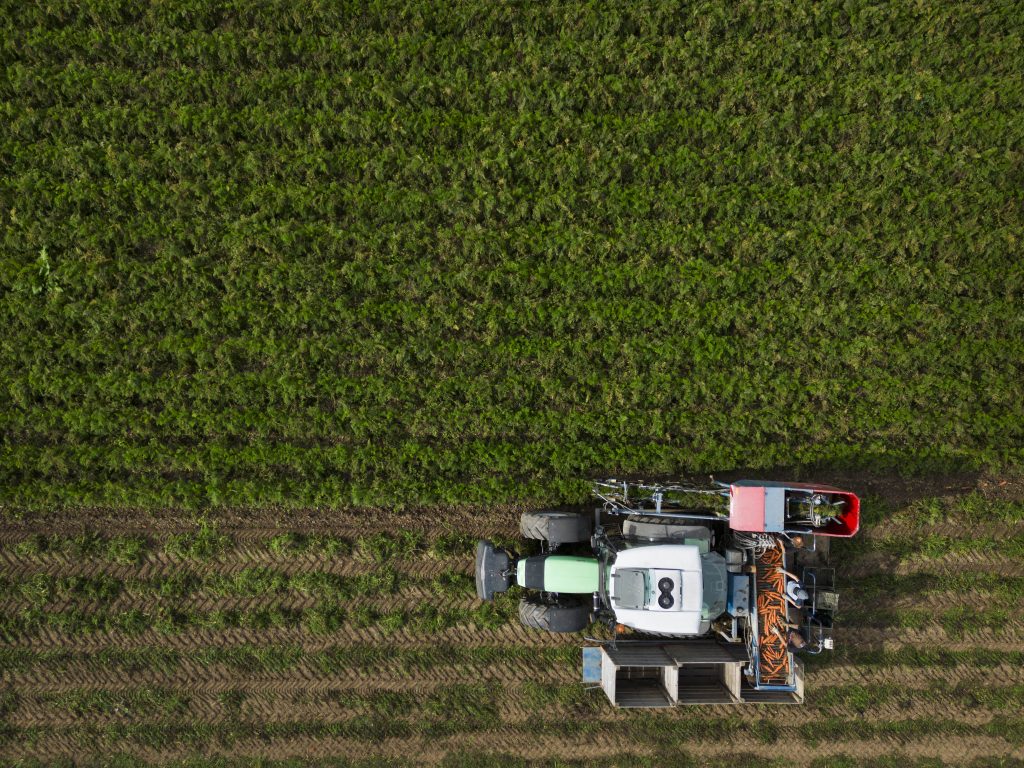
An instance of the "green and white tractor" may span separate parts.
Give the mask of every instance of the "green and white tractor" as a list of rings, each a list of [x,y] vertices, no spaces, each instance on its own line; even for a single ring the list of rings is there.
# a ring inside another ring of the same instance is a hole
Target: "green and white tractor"
[[[836,603],[829,569],[820,567],[819,537],[853,536],[859,525],[860,500],[853,493],[817,484],[742,481],[701,485],[686,483],[663,484],[610,480],[593,483],[593,491],[602,504],[595,511],[547,510],[524,513],[519,523],[522,537],[539,543],[539,553],[524,557],[480,540],[476,555],[476,594],[485,601],[515,585],[525,590],[519,605],[519,618],[526,627],[554,632],[580,632],[595,622],[607,624],[613,638],[709,638],[747,647],[753,685],[786,689],[793,650],[815,653],[832,647],[832,616]]]

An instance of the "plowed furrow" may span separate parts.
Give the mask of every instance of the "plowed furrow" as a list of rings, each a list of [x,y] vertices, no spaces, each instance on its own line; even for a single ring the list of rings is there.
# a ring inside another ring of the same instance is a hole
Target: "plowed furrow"
[[[475,597],[439,597],[429,587],[418,585],[404,588],[395,594],[338,598],[327,598],[306,594],[293,590],[256,596],[208,596],[200,594],[179,598],[156,599],[150,595],[138,596],[123,593],[111,601],[102,603],[68,599],[51,601],[41,610],[45,614],[60,613],[76,609],[91,610],[103,610],[114,613],[135,609],[149,613],[161,607],[207,614],[216,611],[250,611],[272,608],[295,612],[310,610],[326,604],[342,603],[349,610],[364,606],[389,612],[405,610],[410,611],[428,605],[439,610],[472,609],[480,604]],[[0,612],[13,613],[33,607],[31,603],[22,599],[0,600]]]
[[[958,519],[955,514],[939,522],[924,522],[911,518],[907,519],[893,518],[887,519],[884,525],[868,526],[858,533],[868,540],[879,541],[886,539],[919,537],[923,534],[960,538],[967,536],[971,538],[991,538],[995,540],[1017,537],[1024,534],[1024,522],[982,521],[967,519]]]
[[[142,686],[149,686],[218,693],[239,689],[248,692],[321,691],[339,689],[417,690],[420,685],[432,689],[439,685],[485,681],[532,681],[567,684],[579,681],[579,670],[568,666],[516,661],[475,664],[443,664],[426,668],[383,664],[368,668],[333,668],[329,673],[317,666],[301,664],[281,673],[252,673],[220,665],[203,666],[183,664],[181,669],[165,672],[150,669],[136,671],[128,675],[119,670],[97,669],[86,664],[75,664],[53,671],[43,668],[0,675],[0,684],[16,690],[56,692],[80,689],[95,690],[130,691]]]
[[[421,764],[433,765],[442,761],[446,755],[474,750],[517,755],[528,760],[596,760],[625,753],[638,757],[655,755],[655,748],[634,736],[626,737],[598,730],[581,735],[543,734],[519,727],[501,729],[443,738],[401,737],[367,740],[330,736],[303,735],[272,739],[246,738],[234,740],[230,745],[214,743],[206,745],[207,754],[241,758],[257,756],[274,759],[297,758],[301,759],[328,758],[343,754],[387,759],[410,765],[410,756]],[[739,753],[751,759],[777,760],[781,742],[789,765],[802,765],[843,754],[863,759],[886,758],[897,752],[904,757],[943,759],[954,763],[988,757],[1022,759],[1024,750],[998,737],[971,736],[952,739],[941,736],[924,737],[896,736],[858,740],[826,740],[817,744],[802,743],[784,732],[779,743],[767,744],[755,737],[740,733],[724,741],[711,735],[697,742],[702,758],[733,758]],[[16,744],[11,747],[11,757],[33,756],[48,759],[72,755],[93,755],[73,738],[58,731],[45,732],[33,745]],[[136,747],[130,750],[139,757],[149,760],[170,760],[190,754],[190,747],[159,749]]]
[[[441,505],[403,510],[366,508],[352,509],[233,508],[219,509],[214,516],[219,530],[237,542],[265,542],[276,535],[289,532],[354,539],[379,532],[414,531],[429,538],[447,530],[478,537],[494,535],[511,536],[517,534],[520,513],[538,507],[519,504],[497,504],[484,507],[468,505]],[[130,509],[76,507],[71,515],[66,509],[38,510],[22,510],[21,520],[11,516],[5,518],[0,543],[13,543],[31,535],[77,535],[89,529],[163,539],[174,534],[195,532],[196,514],[172,509]]]
[[[903,576],[923,571],[947,570],[952,573],[964,571],[1014,577],[1024,576],[1024,561],[1018,558],[996,552],[980,552],[967,554],[952,554],[938,558],[911,558],[903,561],[881,554],[867,554],[854,561],[840,565],[837,570],[840,588],[844,580],[850,580],[884,573]]]
[[[185,650],[209,646],[224,647],[259,644],[294,645],[308,651],[320,650],[336,645],[377,645],[396,648],[420,648],[427,644],[442,643],[466,646],[511,644],[539,648],[581,643],[583,638],[562,636],[523,628],[519,625],[510,623],[498,629],[477,628],[472,626],[461,626],[434,632],[405,628],[390,632],[374,627],[345,627],[325,635],[314,635],[300,628],[248,629],[194,629],[172,634],[149,629],[134,636],[119,632],[97,632],[85,635],[73,635],[62,631],[47,629],[31,636],[21,636],[7,644],[12,647],[45,649],[50,648],[80,652],[98,651],[105,648],[132,649],[159,646],[177,650]]]
[[[1024,645],[1024,625],[1018,622],[998,630],[986,629],[967,632],[951,636],[939,625],[913,629],[899,628],[839,627],[834,632],[837,647],[845,645],[857,649],[879,650],[883,649],[892,650],[908,646],[914,647],[931,646],[947,651],[985,650],[996,651],[1019,651]]]
[[[385,568],[413,577],[433,577],[448,571],[472,573],[474,558],[470,555],[454,555],[436,558],[428,555],[413,558],[389,560],[386,565],[349,556],[326,557],[280,556],[261,550],[242,551],[234,550],[214,560],[204,561],[187,560],[159,555],[146,556],[138,565],[121,565],[97,558],[77,559],[58,554],[25,558],[16,556],[9,552],[0,552],[0,576],[13,580],[24,580],[38,574],[56,577],[73,576],[94,577],[104,575],[119,579],[156,579],[171,576],[184,570],[201,575],[232,576],[249,569],[264,568],[289,576],[321,572],[342,576],[352,576],[372,573]]]
[[[982,668],[964,664],[919,667],[901,666],[889,666],[882,668],[840,664],[811,670],[807,676],[807,688],[821,692],[835,686],[858,684],[869,686],[902,685],[911,690],[923,687],[927,684],[938,683],[945,687],[951,687],[960,684],[969,684],[997,686],[1024,684],[1024,668],[1006,664]]]

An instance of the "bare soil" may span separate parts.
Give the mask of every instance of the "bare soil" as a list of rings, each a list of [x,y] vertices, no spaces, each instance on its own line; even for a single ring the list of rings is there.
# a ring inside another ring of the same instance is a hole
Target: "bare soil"
[[[273,758],[376,756],[399,763],[435,764],[454,753],[473,751],[538,759],[653,758],[658,748],[623,731],[639,716],[607,707],[598,691],[563,702],[538,696],[537,690],[577,691],[578,666],[542,660],[542,649],[580,646],[582,638],[533,632],[513,621],[491,630],[465,625],[433,632],[345,624],[337,631],[317,635],[301,628],[76,633],[54,629],[4,638],[0,658],[0,695],[7,695],[2,717],[7,729],[33,729],[34,739],[9,738],[0,744],[2,758],[98,760],[116,748],[143,760],[162,762],[192,755]],[[106,575],[121,580],[165,578],[186,569],[200,577],[231,576],[254,566],[292,575],[321,571],[346,577],[373,573],[383,566],[356,555],[274,554],[267,544],[281,532],[307,532],[355,539],[373,533],[421,532],[429,542],[444,531],[474,536],[515,536],[520,506],[448,508],[437,510],[224,510],[214,514],[220,530],[232,539],[228,549],[206,562],[165,555],[161,544],[172,534],[196,530],[194,515],[170,510],[150,514],[134,510],[59,510],[18,517],[8,513],[0,524],[0,578],[19,583],[41,574],[57,577]],[[1014,710],[969,700],[953,688],[1024,686],[1024,672],[1015,664],[863,668],[837,661],[807,671],[808,704],[803,707],[709,707],[698,715],[743,724],[760,721],[776,730],[768,739],[740,728],[724,738],[710,735],[680,742],[675,752],[716,761],[744,754],[805,765],[831,755],[931,757],[957,763],[983,757],[1024,757],[1020,744],[985,730],[993,718],[1010,716]],[[878,652],[910,647],[1014,654],[1024,647],[1024,624],[1016,616],[999,628],[948,636],[938,619],[919,628],[894,630],[841,624],[836,635],[838,646]],[[445,572],[472,573],[472,556],[466,553],[436,557],[421,551],[386,565],[416,582],[392,595],[346,599],[344,608],[466,610],[478,605],[472,597],[440,597],[425,582]],[[920,498],[978,492],[996,498],[1024,499],[1024,482],[969,476],[923,479],[876,478],[836,475],[822,480],[873,494],[898,508]],[[108,537],[119,533],[145,536],[152,546],[137,565],[119,565],[96,557],[76,558],[62,554],[18,555],[13,547],[31,533],[72,535],[88,530]],[[941,569],[1024,575],[1024,563],[995,551],[959,553],[925,561],[887,557],[868,547],[840,565],[841,577]],[[335,733],[286,730],[271,735],[218,737],[197,741],[172,736],[111,744],[101,735],[108,726],[208,726],[226,733],[237,726],[261,727],[299,722],[337,725]],[[301,612],[318,606],[317,597],[291,591],[248,598],[194,594],[175,603],[178,608],[205,612],[279,607]],[[806,740],[806,723],[825,719],[887,724],[893,735],[856,740]],[[206,651],[240,649],[293,649],[306,655],[277,668],[203,660]],[[992,595],[978,591],[948,596],[928,594],[913,602],[893,598],[886,607],[930,609],[937,615],[956,605],[994,607]],[[395,649],[395,658],[326,668],[308,654],[365,647]],[[867,707],[814,697],[835,687],[872,689],[896,686],[901,694]],[[469,717],[469,725],[450,736],[427,736],[416,730],[434,706],[452,706],[451,717]],[[407,724],[414,736],[343,736],[345,724],[385,717]],[[899,721],[958,721],[977,728],[973,736],[922,735],[891,726]],[[185,709],[169,714],[125,705],[144,690],[181,695]],[[169,664],[99,661],[102,651],[161,651],[178,653]],[[127,592],[104,606],[104,610],[151,612],[162,604],[158,598]],[[481,685],[494,694],[493,711],[481,716],[473,702],[441,704],[452,691],[478,691]],[[863,536],[916,535],[915,527],[895,515],[890,524],[868,524]],[[410,696],[412,710],[383,714],[367,704],[387,693]],[[33,607],[21,593],[8,590],[0,596],[0,616],[14,616]],[[44,612],[94,610],[99,606],[66,598],[45,603]],[[992,524],[965,533],[970,536],[1019,535],[1023,526]],[[944,536],[964,535],[966,527],[951,519],[938,529]],[[693,718],[694,709],[657,713],[657,721]],[[109,705],[77,708],[68,702],[102,696]],[[557,733],[558,723],[591,723],[584,732]],[[465,661],[452,665],[443,660],[447,649],[466,650]],[[481,646],[499,650],[496,660],[471,655]],[[18,661],[21,652],[44,653],[43,657]],[[554,724],[555,732],[533,728],[538,721]],[[537,649],[538,657],[522,656],[523,649]]]

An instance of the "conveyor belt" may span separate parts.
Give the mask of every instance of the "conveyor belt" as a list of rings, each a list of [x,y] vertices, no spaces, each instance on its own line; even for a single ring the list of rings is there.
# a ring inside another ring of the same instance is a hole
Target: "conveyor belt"
[[[785,625],[788,621],[788,604],[784,597],[786,577],[781,571],[785,567],[783,551],[778,547],[772,547],[757,558],[756,564],[758,672],[758,683],[762,685],[777,685],[784,686],[790,683],[792,656],[788,649],[788,629]]]

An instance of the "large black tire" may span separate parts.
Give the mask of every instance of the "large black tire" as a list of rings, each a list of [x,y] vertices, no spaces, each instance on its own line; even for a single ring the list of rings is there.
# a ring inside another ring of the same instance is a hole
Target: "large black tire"
[[[519,601],[519,617],[522,624],[529,628],[561,633],[579,632],[590,624],[590,608],[584,602],[563,598],[547,602],[536,596],[528,596]]]
[[[634,538],[656,543],[680,542],[686,538],[707,538],[710,549],[714,540],[713,529],[708,525],[689,523],[683,520],[646,515],[629,515],[623,526],[623,533],[629,538]]]
[[[589,540],[593,533],[593,515],[553,510],[523,513],[520,522],[520,531],[523,537],[536,540],[547,541],[553,545],[583,542]]]

